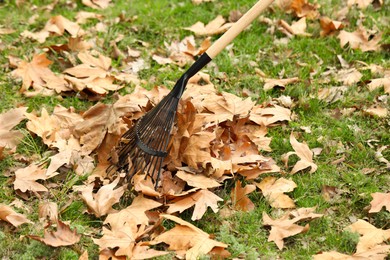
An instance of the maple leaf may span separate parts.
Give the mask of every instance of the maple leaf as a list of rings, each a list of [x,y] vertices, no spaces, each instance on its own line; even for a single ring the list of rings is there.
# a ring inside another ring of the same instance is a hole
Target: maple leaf
[[[371,207],[369,211],[369,213],[374,213],[379,212],[383,207],[387,208],[385,209],[390,212],[390,193],[385,193],[375,192],[377,193],[373,193],[370,195],[374,198],[373,199],[370,203]]]
[[[166,213],[170,214],[176,212],[182,212],[187,209],[195,205],[195,207],[191,219],[193,221],[201,219],[209,206],[215,213],[218,211],[218,201],[222,201],[224,200],[213,193],[207,190],[203,189],[189,195],[183,198],[176,199],[172,203],[168,204],[169,207]]]
[[[359,220],[347,227],[346,226],[346,230],[359,233],[360,235],[359,241],[356,248],[356,253],[362,253],[370,250],[381,244],[386,241],[390,238],[390,229],[385,230],[379,229],[364,220],[359,219]]]
[[[109,213],[116,212],[111,208],[114,204],[118,203],[125,190],[126,186],[123,186],[116,188],[119,182],[119,177],[111,183],[107,185],[102,186],[97,192],[98,193],[93,193],[94,183],[85,186],[80,188],[81,193],[81,197],[88,207],[89,211],[95,215],[95,216],[100,217]]]
[[[357,5],[359,9],[366,9],[371,3],[372,5],[373,0],[348,0],[347,3],[348,7],[350,7],[354,5]]]
[[[290,7],[294,12],[297,17],[306,17],[309,19],[315,19],[319,17],[319,11],[317,10],[319,7],[318,3],[314,5],[310,3],[309,4],[307,0],[292,0],[290,6]]]
[[[58,207],[56,203],[52,202],[42,202],[44,203],[40,203],[38,209],[38,213],[39,219],[46,219],[50,222],[48,223],[54,223],[58,221]]]
[[[225,244],[211,239],[209,235],[203,231],[191,224],[177,217],[170,215],[164,214],[160,214],[161,217],[166,219],[171,220],[177,223],[175,227],[157,236],[150,244],[158,244],[163,242],[169,245],[169,250],[175,250],[178,255],[185,254],[185,258],[191,260],[197,260],[200,256],[208,254],[212,249],[218,247],[222,248],[226,248],[228,246]]]
[[[235,209],[247,212],[248,211],[252,211],[255,207],[253,203],[246,195],[256,190],[256,186],[251,184],[249,184],[244,187],[242,187],[241,182],[237,181],[235,186],[232,190],[231,195],[232,202]]]
[[[275,220],[270,218],[267,213],[263,212],[263,225],[271,226],[271,229],[268,241],[274,241],[279,249],[282,250],[284,246],[284,242],[283,239],[297,234],[306,232],[309,228],[309,224],[304,225],[306,226],[301,226],[295,223],[301,221],[314,219],[322,216],[322,214],[318,214],[314,213],[315,208],[300,208],[293,211],[287,213],[280,218]]]
[[[363,75],[357,70],[354,68],[350,68],[352,69],[345,69],[337,71],[336,80],[339,81],[348,86],[350,86],[358,82],[359,82]]]
[[[289,152],[286,154],[282,156],[282,161],[286,162],[285,163],[285,166],[288,167],[288,160],[290,155],[295,154],[301,159],[296,163],[291,171],[291,174],[295,174],[297,172],[305,169],[309,167],[311,168],[309,172],[312,173],[316,171],[318,167],[313,161],[313,153],[305,142],[301,143],[298,142],[295,137],[293,133],[291,133],[290,138],[290,142],[295,152]]]
[[[106,9],[108,7],[111,2],[111,0],[82,0],[82,3],[87,6],[96,9]]]
[[[337,259],[344,260],[355,260],[372,259],[385,260],[388,255],[390,252],[390,245],[379,245],[367,251],[359,253],[355,253],[351,256],[334,251],[327,252],[323,252],[319,254],[313,256],[314,260],[339,260]]]
[[[18,68],[10,73],[13,77],[21,78],[23,81],[20,91],[25,94],[31,87],[37,91],[45,91],[42,93],[53,95],[53,94],[71,90],[66,82],[62,76],[58,76],[53,73],[48,67],[52,62],[46,58],[46,54],[44,53],[35,55],[31,61],[31,62],[22,61],[18,64]]]
[[[307,36],[311,36],[311,34],[306,32],[305,32],[307,27],[306,22],[306,17],[302,17],[300,20],[293,22],[290,26],[286,21],[282,20],[279,21],[279,25],[281,26],[280,30],[288,36],[294,35]]]
[[[292,180],[288,180],[284,178],[275,179],[277,178],[272,176],[264,178],[260,183],[255,183],[258,188],[260,188],[263,194],[266,198],[272,207],[277,208],[295,208],[294,201],[287,195],[283,193],[287,192],[291,192],[298,186]]]
[[[149,223],[149,219],[145,212],[150,210],[161,206],[162,204],[154,200],[148,199],[139,194],[133,201],[131,205],[126,208],[121,210],[118,212],[109,214],[104,222],[105,224],[109,223],[111,227],[118,227],[122,226],[124,222],[133,221],[138,225],[146,225]]]
[[[56,16],[54,16],[49,19],[45,26],[43,30],[48,32],[57,34],[58,35],[63,35],[65,31],[69,33],[70,35],[75,37],[83,35],[85,33],[81,27],[76,23],[75,23],[60,15]]]
[[[375,104],[370,107],[366,109],[364,109],[364,112],[368,114],[368,115],[375,116],[382,118],[383,118],[387,117],[388,113],[388,109],[385,107],[383,107]]]
[[[380,43],[382,37],[381,33],[377,34],[372,37],[371,36],[363,27],[359,27],[356,31],[352,32],[348,32],[344,30],[340,31],[338,38],[340,39],[340,43],[341,47],[344,47],[347,43],[353,49],[360,49],[364,52],[371,51],[376,51],[380,49],[380,46],[379,41]]]
[[[198,165],[211,160],[210,147],[210,142],[216,138],[215,133],[207,132],[202,132],[196,133],[190,136],[186,149],[183,152],[181,156],[184,163],[194,168],[198,168]]]
[[[183,29],[188,30],[189,30],[195,33],[196,35],[201,36],[207,35],[208,36],[219,34],[223,33],[224,32],[232,26],[232,23],[224,23],[226,22],[224,18],[220,15],[218,15],[215,19],[211,21],[205,26],[204,23],[200,22],[195,23],[195,24],[190,27],[186,27]]]
[[[45,192],[49,190],[44,186],[36,181],[39,180],[46,180],[47,178],[46,174],[46,170],[40,166],[36,164],[32,164],[24,168],[21,168],[15,171],[14,189],[16,190],[18,189],[22,192],[30,191],[37,192]]]
[[[215,180],[202,174],[191,174],[187,173],[184,171],[177,171],[176,176],[183,180],[187,182],[187,184],[193,187],[204,189],[213,188],[221,186],[222,185]]]
[[[369,83],[367,85],[370,91],[372,91],[378,88],[383,87],[385,93],[390,94],[390,78],[388,77],[384,77],[386,78],[381,78],[371,79]]]
[[[323,37],[331,34],[338,30],[343,29],[344,27],[343,23],[339,21],[332,20],[328,17],[325,16],[320,18],[320,23],[321,29],[320,36],[322,36]]]
[[[76,228],[72,231],[70,228],[70,226],[59,220],[57,222],[56,231],[49,231],[45,229],[43,238],[38,236],[33,235],[29,235],[28,237],[35,240],[42,242],[47,245],[54,247],[67,246],[72,245],[79,242],[81,235],[77,234]]]
[[[14,211],[12,208],[4,204],[0,204],[0,219],[9,223],[16,227],[17,227],[20,225],[27,223],[34,223],[29,220],[23,215]]]
[[[274,105],[274,107],[267,107],[265,108],[260,105],[256,106],[255,105],[250,113],[249,119],[259,125],[268,126],[275,124],[276,122],[289,121],[291,120],[291,110],[277,105]]]
[[[23,137],[23,135],[20,131],[16,130],[12,130],[15,126],[19,124],[25,117],[25,112],[27,111],[27,107],[18,107],[20,108],[15,108],[8,111],[0,114],[0,123],[1,121],[0,130],[0,147],[10,149],[14,151],[19,143]]]

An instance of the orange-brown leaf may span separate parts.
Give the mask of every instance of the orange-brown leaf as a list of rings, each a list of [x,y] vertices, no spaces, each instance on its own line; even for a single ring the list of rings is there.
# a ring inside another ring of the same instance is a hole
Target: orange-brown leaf
[[[27,223],[34,223],[29,220],[23,215],[14,211],[12,208],[4,204],[0,204],[0,219],[9,223],[16,227],[17,227],[20,225]]]
[[[231,195],[232,202],[234,207],[236,210],[247,211],[252,211],[255,207],[253,203],[246,195],[256,190],[256,186],[251,184],[248,184],[244,187],[242,187],[241,182],[237,181],[235,186],[232,190]]]
[[[369,211],[369,213],[375,213],[381,211],[381,210],[384,206],[388,212],[389,211],[390,213],[390,191],[389,193],[385,193],[375,192],[377,193],[372,193],[371,195],[373,198],[374,199],[370,202],[371,208]]]
[[[263,179],[260,183],[256,183],[256,186],[261,189],[262,192],[272,207],[277,208],[295,208],[295,204],[293,200],[289,196],[283,193],[293,191],[297,186],[294,181],[283,178],[276,179],[276,177],[271,177],[271,176]]]

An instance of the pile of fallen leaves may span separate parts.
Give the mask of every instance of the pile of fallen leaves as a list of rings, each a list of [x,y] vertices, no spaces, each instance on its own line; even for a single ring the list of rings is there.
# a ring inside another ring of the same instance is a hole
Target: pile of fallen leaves
[[[79,26],[88,19],[103,19],[98,14],[79,12],[76,23],[61,16],[53,16],[41,31],[35,32],[24,31],[22,36],[44,43],[47,37],[67,34],[71,36],[66,44],[50,46],[49,51],[35,54],[30,61],[9,57],[12,76],[21,80],[20,92],[29,97],[37,95],[56,95],[62,97],[76,95],[94,101],[102,99],[110,92],[118,90],[128,83],[136,85],[134,92],[123,96],[116,94],[116,100],[111,104],[97,103],[85,112],[57,105],[51,114],[45,109],[29,112],[27,107],[21,106],[0,115],[0,159],[9,155],[26,165],[8,172],[15,191],[21,199],[43,198],[38,211],[44,233],[43,237],[31,234],[27,236],[53,247],[66,246],[79,242],[81,236],[92,236],[70,229],[71,223],[61,221],[57,205],[51,201],[49,190],[58,186],[54,177],[72,174],[88,177],[83,185],[71,186],[78,195],[70,198],[68,206],[73,200],[83,199],[90,213],[104,221],[99,234],[92,234],[93,241],[99,246],[101,258],[131,259],[145,259],[174,252],[179,258],[194,259],[206,254],[224,258],[229,256],[228,245],[217,241],[210,235],[179,217],[183,211],[191,212],[191,221],[201,220],[209,207],[216,213],[222,208],[225,217],[237,211],[251,211],[256,207],[247,194],[260,191],[272,208],[281,209],[279,216],[274,219],[264,213],[262,225],[270,227],[269,241],[274,241],[280,250],[284,247],[284,239],[309,230],[307,221],[323,216],[315,212],[315,208],[297,208],[293,199],[286,194],[298,187],[289,177],[280,174],[280,169],[272,158],[263,156],[261,151],[270,151],[271,138],[267,136],[268,128],[278,126],[292,120],[291,103],[288,99],[278,99],[256,104],[249,98],[242,98],[226,92],[218,92],[207,74],[201,72],[191,79],[180,102],[170,155],[165,160],[160,186],[155,190],[149,176],[137,175],[132,179],[134,198],[128,207],[121,209],[115,206],[122,199],[126,189],[117,176],[107,176],[106,169],[109,155],[125,131],[164,97],[170,91],[164,87],[156,87],[150,91],[142,88],[137,72],[147,66],[138,51],[129,48],[126,53],[116,47],[121,37],[110,43],[114,48],[113,57],[122,57],[126,64],[119,70],[111,67],[111,59],[94,50],[95,43],[82,38],[88,33]],[[320,19],[323,37],[345,27],[344,23],[319,16],[318,6],[302,0],[286,2],[279,1],[276,5],[300,19],[290,25],[284,21],[260,20],[283,32],[289,38],[299,35],[309,37],[305,31],[307,19]],[[355,255],[348,256],[335,252],[325,252],[315,255],[315,259],[385,256],[390,248],[385,242],[390,236],[389,230],[380,230],[361,219],[346,228],[361,235]],[[195,37],[191,36],[180,41],[165,45],[167,50],[164,55],[156,52],[151,58],[159,64],[174,64],[181,67],[191,63],[211,45],[209,37],[196,48]],[[281,158],[291,175],[304,171],[313,173],[318,169],[313,160],[314,153],[305,142],[298,142],[293,132],[289,133],[293,150]],[[13,129],[22,121],[26,121],[26,129],[45,144],[49,151],[44,158],[25,158],[15,152],[25,132]],[[351,48],[359,48],[365,52],[379,49],[380,34],[372,36],[362,28],[355,32],[339,31],[340,46],[349,44]],[[198,23],[185,29],[201,36],[220,34],[231,26],[221,15],[208,24]],[[16,199],[12,205],[0,204],[0,218],[14,226],[34,223],[23,215],[15,212],[11,206],[20,207]],[[360,72],[346,64],[342,71],[331,70],[327,73],[346,86],[356,83],[361,77]],[[379,212],[384,205],[390,211],[389,193],[375,193],[373,197],[370,213]],[[263,75],[264,89],[268,90],[276,86],[283,87],[300,79],[271,79]],[[228,202],[217,195],[224,181],[234,182]],[[369,88],[384,87],[389,94],[388,77],[373,79]],[[53,62],[47,57],[54,51],[60,57],[56,61],[62,70],[55,73],[49,67]],[[96,8],[107,8],[109,1],[82,1],[84,5]],[[337,96],[329,90],[321,90],[318,98],[334,100]],[[299,160],[291,167],[288,159],[295,154]],[[163,224],[166,220],[174,223],[174,228],[166,229]],[[235,12],[229,19],[233,22],[241,15]],[[99,23],[93,30],[104,30],[104,23]],[[349,6],[356,3],[348,0]]]

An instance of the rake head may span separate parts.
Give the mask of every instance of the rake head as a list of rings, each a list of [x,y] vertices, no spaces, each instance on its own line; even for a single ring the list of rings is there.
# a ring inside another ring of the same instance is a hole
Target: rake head
[[[171,92],[160,101],[160,103],[147,113],[130,129],[123,135],[120,144],[117,146],[115,160],[111,158],[112,165],[108,168],[108,172],[116,171],[121,172],[125,172],[127,181],[130,182],[135,174],[146,174],[150,176],[155,183],[155,187],[157,187],[164,159],[168,153],[168,147],[171,137],[171,132],[175,119],[177,109],[180,98],[185,88],[189,78],[193,76],[212,59],[205,53],[186,71],[176,83]]]

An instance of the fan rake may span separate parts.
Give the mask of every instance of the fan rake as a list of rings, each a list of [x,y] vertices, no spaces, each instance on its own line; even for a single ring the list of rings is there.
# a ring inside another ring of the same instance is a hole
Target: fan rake
[[[126,178],[129,183],[135,174],[146,174],[151,177],[157,188],[164,159],[168,154],[168,148],[171,138],[171,131],[173,127],[179,101],[186,86],[189,79],[202,69],[205,66],[219,53],[243,30],[266,8],[274,1],[272,0],[260,0],[210,47],[179,79],[170,93],[161,100],[153,109],[148,112],[131,128],[122,136],[120,143],[117,147],[115,152],[116,156],[111,158],[112,165],[108,168],[107,172],[117,171],[126,173]]]

